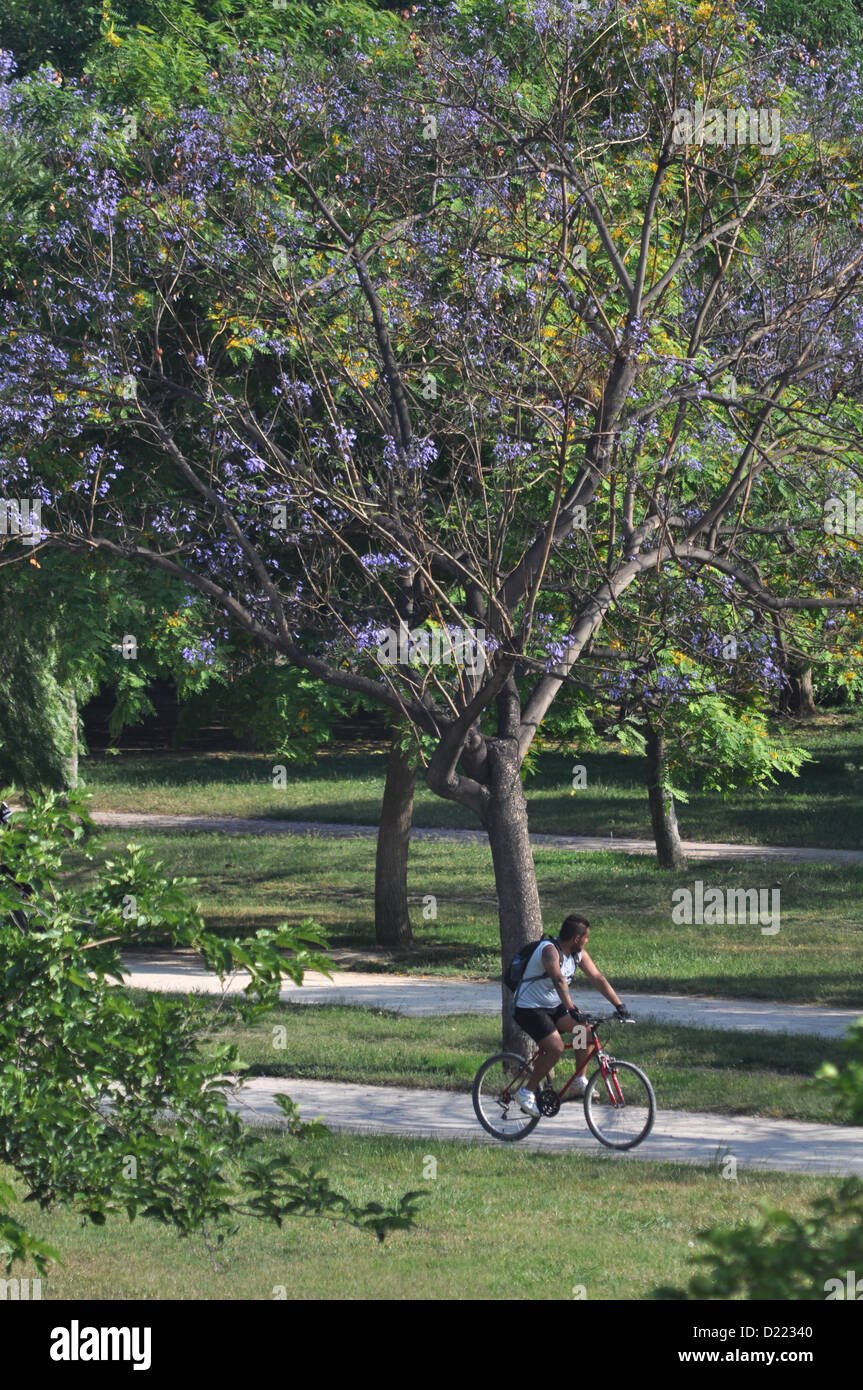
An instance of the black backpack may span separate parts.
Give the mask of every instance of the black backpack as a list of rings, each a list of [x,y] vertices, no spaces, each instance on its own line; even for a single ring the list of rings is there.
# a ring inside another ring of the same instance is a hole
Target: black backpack
[[[530,959],[539,946],[547,944],[554,944],[562,961],[563,954],[557,942],[550,938],[543,937],[538,941],[529,942],[513,957],[504,975],[504,981],[515,997],[523,980],[525,970]],[[532,978],[541,978],[540,975]]]

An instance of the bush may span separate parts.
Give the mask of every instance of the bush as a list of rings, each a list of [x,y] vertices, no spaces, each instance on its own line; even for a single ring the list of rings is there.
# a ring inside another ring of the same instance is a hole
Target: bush
[[[863,1248],[863,1182],[852,1177],[835,1192],[816,1200],[807,1214],[798,1218],[783,1210],[765,1206],[759,1220],[734,1228],[715,1227],[698,1234],[710,1249],[694,1258],[707,1272],[694,1274],[686,1288],[660,1287],[651,1294],[654,1299],[702,1300],[813,1300],[854,1297]],[[827,1062],[816,1075],[833,1089],[838,1116],[859,1123],[863,1117],[863,1019],[851,1028],[846,1044],[850,1060],[842,1070]]]
[[[385,1208],[375,1203],[357,1205],[331,1189],[323,1175],[301,1168],[292,1153],[275,1157],[227,1106],[238,1068],[235,1046],[211,1040],[216,1014],[194,999],[154,993],[135,1000],[122,986],[120,949],[157,931],[173,944],[191,947],[223,978],[241,969],[250,979],[235,1015],[246,1020],[276,1002],[283,974],[301,983],[304,969],[328,967],[313,921],[260,932],[241,942],[211,936],[187,895],[193,881],[168,878],[134,845],[95,872],[87,865],[85,802],[73,794],[65,807],[54,795],[36,798],[28,812],[14,815],[0,840],[0,1161],[9,1164],[39,1207],[68,1206],[99,1226],[116,1213],[155,1219],[184,1235],[201,1234],[217,1246],[232,1232],[241,1213],[280,1223],[286,1215],[326,1215],[378,1234],[410,1224],[417,1194],[409,1194]],[[7,1210],[13,1191],[0,1183],[0,1264],[31,1258],[40,1272],[55,1253],[35,1239]],[[288,1098],[282,1107],[288,1132],[299,1141],[321,1127],[303,1124]]]

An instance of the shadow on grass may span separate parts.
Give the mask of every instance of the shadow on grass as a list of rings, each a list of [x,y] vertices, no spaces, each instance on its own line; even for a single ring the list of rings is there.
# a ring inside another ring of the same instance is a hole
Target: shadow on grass
[[[263,765],[272,765],[274,760],[263,755],[254,756],[205,757],[180,753],[172,755],[134,753],[122,753],[118,757],[91,754],[81,761],[81,773],[86,782],[88,773],[92,773],[94,786],[127,785],[131,773],[143,785],[174,787],[198,784],[223,784],[228,778],[239,783],[260,784]]]

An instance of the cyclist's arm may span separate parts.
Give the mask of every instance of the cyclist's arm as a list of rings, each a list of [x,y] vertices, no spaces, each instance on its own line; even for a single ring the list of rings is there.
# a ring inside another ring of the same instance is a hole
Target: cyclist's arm
[[[557,950],[553,945],[544,947],[541,959],[546,971],[555,987],[562,1002],[567,1009],[574,1008],[567,983],[562,973]]]
[[[604,975],[599,971],[586,950],[582,950],[580,963],[580,968],[594,987],[615,1007],[621,1007],[621,1002],[618,996]]]

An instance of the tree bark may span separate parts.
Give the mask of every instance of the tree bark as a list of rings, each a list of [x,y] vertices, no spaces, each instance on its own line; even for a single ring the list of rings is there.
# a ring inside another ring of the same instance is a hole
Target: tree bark
[[[647,783],[653,833],[660,867],[667,869],[685,869],[687,865],[686,857],[682,849],[673,796],[665,784],[666,776],[665,744],[661,734],[648,725],[647,732]]]
[[[529,836],[527,806],[521,781],[517,739],[488,738],[487,745],[490,796],[486,816],[486,825],[493,861],[500,927],[502,968],[506,968],[512,958],[524,944],[542,936],[542,920],[538,887]],[[512,994],[502,981],[502,1032],[504,1048],[527,1055],[529,1041],[511,1016]]]
[[[786,707],[788,712],[802,719],[814,718],[818,713],[814,698],[811,664],[796,663],[789,665],[787,672],[788,685]]]
[[[63,697],[68,710],[69,728],[69,738],[67,751],[64,760],[64,771],[68,789],[72,790],[78,787],[78,771],[80,744],[79,735],[79,710],[76,696],[70,684],[63,689]]]
[[[416,770],[409,755],[405,754],[394,739],[391,747],[382,804],[377,842],[375,881],[375,937],[377,945],[389,949],[403,949],[412,946],[413,938],[407,896],[407,868],[416,776]]]

